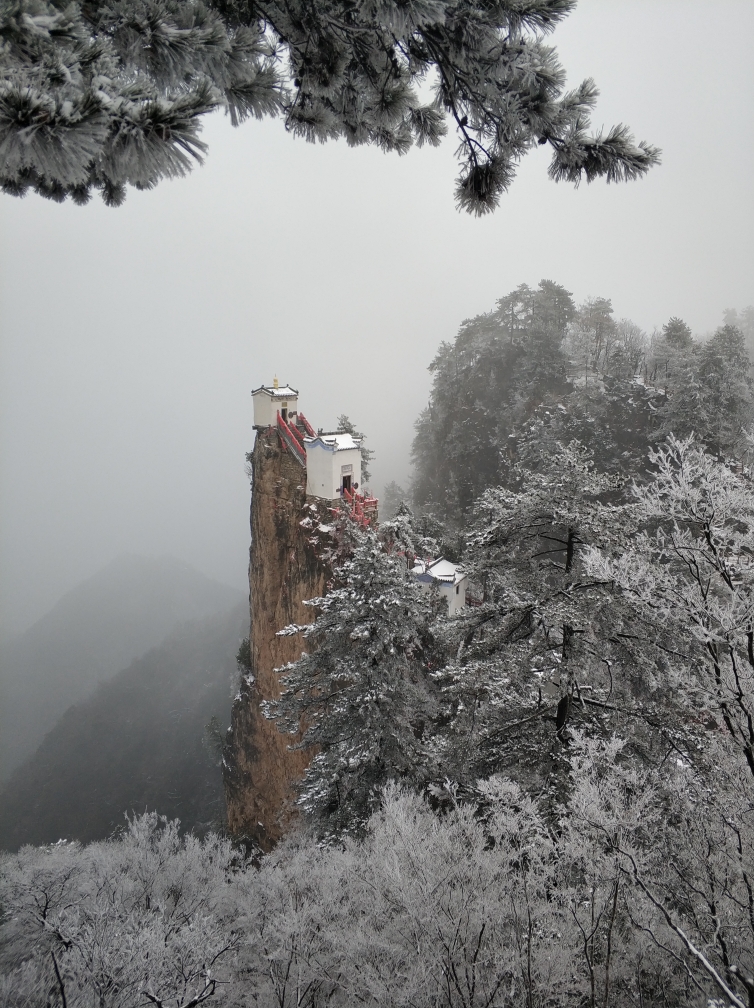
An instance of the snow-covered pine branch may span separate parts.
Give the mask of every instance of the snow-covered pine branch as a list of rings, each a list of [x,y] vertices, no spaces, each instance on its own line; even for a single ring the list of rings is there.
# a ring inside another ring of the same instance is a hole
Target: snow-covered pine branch
[[[200,163],[206,147],[198,138],[202,115],[223,107],[235,126],[250,116],[281,116],[289,130],[313,142],[342,137],[351,145],[370,144],[403,154],[414,144],[438,144],[451,124],[458,134],[461,171],[455,195],[459,206],[478,215],[491,211],[512,181],[520,158],[540,143],[553,147],[552,176],[577,182],[602,176],[612,181],[636,178],[659,161],[657,148],[635,144],[625,126],[614,127],[605,137],[589,135],[589,115],[598,95],[591,80],[564,94],[565,73],[544,37],[573,9],[574,0],[508,0],[482,8],[468,0],[375,0],[354,6],[349,0],[308,4],[300,0],[185,0],[111,0],[60,5],[49,0],[6,0],[0,11],[0,179],[5,192],[20,196],[30,189],[52,199],[84,203],[98,190],[110,206],[122,203],[128,185],[147,189]]]

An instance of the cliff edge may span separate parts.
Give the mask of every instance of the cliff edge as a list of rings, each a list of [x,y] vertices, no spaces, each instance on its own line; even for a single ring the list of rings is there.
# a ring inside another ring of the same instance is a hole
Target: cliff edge
[[[224,776],[229,830],[234,836],[254,842],[268,852],[284,834],[294,814],[294,785],[303,776],[310,754],[289,748],[292,738],[279,732],[275,723],[266,719],[259,708],[262,701],[280,696],[279,677],[274,670],[300,657],[303,643],[298,636],[276,637],[276,632],[290,623],[311,623],[314,613],[303,605],[304,600],[324,595],[328,572],[308,540],[307,533],[301,525],[306,504],[306,471],[282,442],[277,429],[269,428],[257,432],[251,460],[252,476],[250,579],[251,628],[250,633],[250,676],[242,682],[240,692],[234,701],[224,766]]]

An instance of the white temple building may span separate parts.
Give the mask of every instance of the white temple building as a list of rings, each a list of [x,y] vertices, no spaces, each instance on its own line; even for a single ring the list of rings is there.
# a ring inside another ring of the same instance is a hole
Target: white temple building
[[[263,386],[252,391],[253,411],[254,419],[253,424],[254,428],[265,428],[276,424],[277,415],[278,411],[285,422],[295,425],[298,412],[298,391],[288,386],[279,387],[277,378],[275,378],[272,386]]]
[[[361,481],[361,439],[346,433],[318,433],[315,437],[304,437],[304,444],[306,452],[307,494],[332,501],[342,498],[344,492],[351,493],[360,489]]]
[[[367,491],[361,490],[362,471],[361,438],[342,431],[326,432],[314,429],[298,407],[298,390],[286,385],[281,387],[276,377],[271,386],[262,386],[252,391],[255,430],[262,431],[273,428],[277,431],[282,451],[290,454],[306,472],[306,494],[332,503],[342,502],[348,509],[353,520],[364,526],[376,523],[378,515],[378,501]]]
[[[441,595],[447,599],[448,605],[448,614],[453,614],[463,609],[466,605],[467,575],[459,566],[441,557],[434,560],[423,560],[416,558],[412,571],[413,575],[423,588],[429,589],[433,584],[438,585]]]

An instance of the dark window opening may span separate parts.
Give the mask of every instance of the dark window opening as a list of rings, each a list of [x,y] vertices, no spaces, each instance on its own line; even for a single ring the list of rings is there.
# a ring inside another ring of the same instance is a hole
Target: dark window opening
[[[459,594],[460,589],[460,585],[457,585],[456,588],[456,594]]]

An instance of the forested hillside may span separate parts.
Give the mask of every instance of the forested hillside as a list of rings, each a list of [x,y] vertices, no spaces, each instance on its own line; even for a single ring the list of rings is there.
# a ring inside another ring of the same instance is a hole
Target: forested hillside
[[[159,644],[183,622],[223,612],[242,599],[242,592],[213,580],[174,557],[145,557],[121,556],[64,596],[51,611],[16,639],[3,646],[0,655],[0,781],[6,781],[13,769],[31,754],[69,706],[88,698],[99,683],[104,682]]]
[[[453,344],[444,343],[430,366],[433,382],[430,402],[417,421],[413,452],[415,479],[412,493],[417,506],[460,525],[485,489],[515,479],[514,465],[531,458],[544,442],[578,441],[591,452],[599,470],[633,475],[644,470],[648,448],[671,431],[682,437],[693,432],[715,452],[740,460],[749,448],[743,433],[754,418],[754,401],[745,333],[728,323],[705,342],[695,340],[685,323],[675,317],[650,336],[628,319],[615,319],[610,299],[594,298],[577,307],[568,291],[544,279],[535,290],[524,285],[499,300],[493,311],[464,322]]]
[[[754,393],[745,333],[728,319],[715,333],[700,339],[676,316],[651,335],[615,315],[604,297],[577,306],[564,288],[545,280],[535,290],[522,286],[461,330],[436,356],[431,401],[416,423],[414,487],[391,486],[389,507],[379,527],[363,527],[347,512],[317,531],[333,571],[326,596],[312,601],[313,623],[278,628],[301,643],[301,657],[280,669],[283,692],[263,712],[312,758],[298,789],[299,824],[273,854],[237,849],[213,836],[200,843],[153,816],[133,822],[127,836],[108,844],[30,849],[5,861],[3,961],[8,989],[41,992],[77,1008],[104,990],[111,1004],[278,1004],[280,1008],[367,1005],[382,1008],[630,1008],[637,1006],[749,1008],[754,1004],[754,620]],[[437,590],[423,588],[412,573],[413,561],[445,553],[461,563],[470,581],[466,606],[452,616]]]
[[[245,605],[185,625],[165,642],[97,688],[92,696],[67,710],[34,753],[19,766],[0,794],[0,848],[17,849],[20,845],[53,843],[61,838],[84,841],[104,839],[125,825],[124,815],[158,809],[162,814],[180,818],[184,828],[200,834],[222,827],[225,815],[218,751],[229,720],[232,681],[239,642],[247,632]]]

